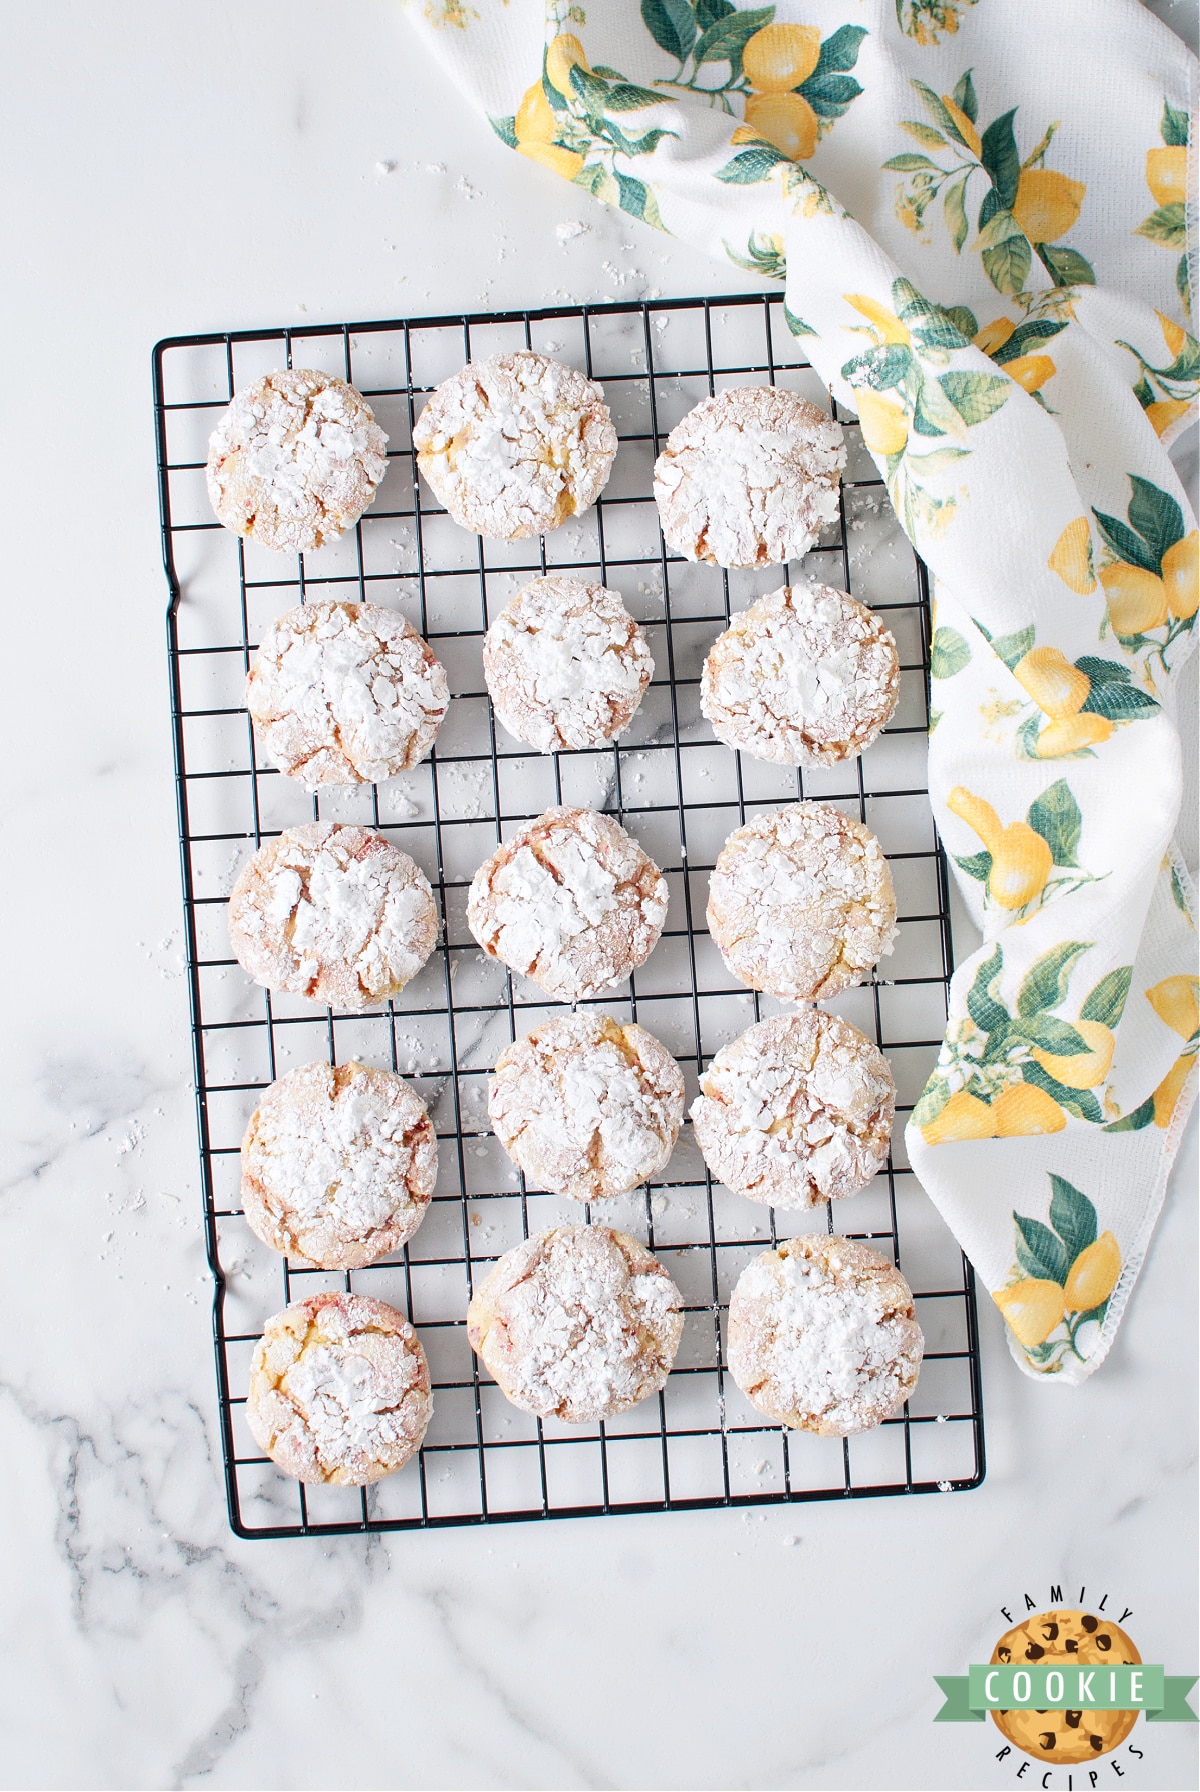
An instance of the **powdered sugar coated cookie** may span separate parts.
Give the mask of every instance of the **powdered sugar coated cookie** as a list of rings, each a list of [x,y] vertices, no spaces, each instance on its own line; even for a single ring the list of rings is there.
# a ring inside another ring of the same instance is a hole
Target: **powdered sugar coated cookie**
[[[499,614],[489,629],[482,649],[485,679],[496,715],[511,734],[544,752],[600,746],[622,732],[633,716],[655,667],[644,635],[615,590],[576,579],[552,576],[534,579]]]
[[[251,977],[266,988],[305,995],[336,1008],[361,1009],[397,993],[425,964],[438,938],[438,915],[428,880],[410,857],[379,834],[355,825],[312,823],[285,832],[256,853],[237,878],[229,902],[229,930],[235,956]]]
[[[883,953],[890,952],[895,933],[895,900],[888,864],[873,833],[830,805],[808,802],[755,816],[726,840],[711,877],[707,910],[708,928],[730,971],[749,986],[786,1000],[805,1001],[829,997],[861,981]]]
[[[668,900],[666,879],[633,838],[612,818],[587,809],[556,806],[520,829],[477,870],[468,897],[467,920],[472,934],[487,953],[540,984],[550,995],[571,1003],[622,982],[650,954],[664,926]]]
[[[863,751],[876,738],[894,712],[899,694],[899,663],[894,639],[868,608],[832,586],[790,586],[760,599],[737,617],[713,645],[705,662],[701,683],[701,706],[719,739],[758,758],[784,764],[831,765]]]
[[[246,701],[261,750],[286,774],[313,791],[320,786],[383,781],[417,764],[429,751],[450,701],[446,673],[422,638],[400,613],[380,606],[321,601],[299,606],[282,614],[264,634],[247,680]]]
[[[767,385],[729,389],[701,402],[673,428],[654,468],[654,491],[664,536],[671,548],[688,559],[733,568],[758,567],[802,558],[824,527],[838,516],[838,488],[846,457],[842,427],[827,414],[791,392]]]
[[[362,396],[348,383],[318,371],[290,369],[269,374],[235,396],[211,436],[206,473],[209,495],[218,520],[226,527],[276,550],[309,551],[337,538],[361,517],[386,473],[386,437]]]
[[[411,1087],[395,1073],[355,1062],[337,1066],[318,1061],[290,1071],[264,1091],[242,1143],[242,1206],[248,1225],[270,1248],[335,1271],[360,1268],[401,1247],[416,1230],[427,1210],[437,1177],[437,1141],[425,1105]]]
[[[683,1114],[684,1082],[678,1064],[662,1044],[642,1028],[590,1010],[555,1017],[502,1051],[489,1086],[488,1112],[499,1140],[533,1186],[587,1202],[627,1191],[655,1175],[670,1159]]]
[[[349,1293],[322,1293],[290,1306],[269,1320],[253,1355],[245,1414],[248,1427],[260,1447],[287,1473],[306,1484],[367,1485],[401,1468],[419,1447],[433,1411],[425,1352],[405,1316],[382,1301]]]
[[[729,1306],[728,1355],[730,1374],[752,1403],[772,1421],[823,1435],[849,1436],[886,1420],[911,1394],[919,1376],[923,1345],[910,1288],[897,1268],[887,1259],[859,1242],[821,1233],[789,1239],[754,1259],[740,1276]]]
[[[609,1418],[661,1389],[670,1371],[683,1329],[682,1297],[662,1264],[634,1238],[606,1226],[550,1228],[504,1254],[476,1291],[466,1316],[468,1340],[510,1401],[521,1409],[576,1425]]]
[[[700,1080],[700,1095],[690,1108],[696,1140],[713,1176],[740,1194],[781,1209],[803,1209],[856,1193],[886,1164],[894,1113],[895,1085],[885,1057],[870,1040],[844,1020],[811,1006],[794,1015],[772,1017],[753,1026],[719,1052]]]
[[[492,539],[513,540],[548,532],[593,504],[607,482],[618,440],[600,386],[572,368],[527,349],[472,362],[435,389],[412,432],[418,466],[447,510],[464,527]]]

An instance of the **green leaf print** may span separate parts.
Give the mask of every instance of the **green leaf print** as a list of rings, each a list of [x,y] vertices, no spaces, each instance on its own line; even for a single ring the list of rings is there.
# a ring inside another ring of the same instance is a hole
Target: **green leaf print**
[[[663,95],[648,89],[623,81],[616,84],[609,90],[605,103],[605,109],[609,111],[628,111],[642,109],[652,105],[661,104]]]
[[[940,376],[938,383],[964,422],[969,426],[982,422],[1001,408],[1011,394],[1011,383],[1005,376],[970,372],[951,372]]]
[[[881,344],[853,358],[842,366],[842,376],[853,385],[860,386],[867,385],[878,392],[898,388],[916,367],[915,359],[910,348],[902,344]]]
[[[1049,1280],[1061,1284],[1065,1283],[1070,1266],[1065,1246],[1059,1237],[1042,1222],[1014,1213],[1016,1253],[1019,1265],[1026,1275],[1038,1279]]]
[[[1143,478],[1130,474],[1132,494],[1128,508],[1129,523],[1147,543],[1160,568],[1163,553],[1184,535],[1184,520],[1180,506],[1173,497]]]
[[[1152,1095],[1136,1109],[1114,1122],[1104,1125],[1103,1130],[1107,1133],[1116,1133],[1143,1130],[1154,1122],[1154,1099]]]
[[[930,673],[933,678],[943,680],[955,675],[969,664],[972,656],[969,644],[961,634],[946,625],[936,629],[933,639],[930,658]]]
[[[1185,205],[1182,200],[1157,207],[1136,229],[1134,233],[1170,248],[1186,248],[1186,222]]]
[[[852,25],[844,25],[822,42],[817,65],[813,75],[849,70],[856,65],[862,39],[868,35],[866,28]]]
[[[515,127],[515,115],[502,117],[488,114],[488,121],[496,134],[509,148],[516,149],[518,145]]]
[[[641,0],[641,14],[643,22],[659,47],[682,63],[688,56],[699,34],[696,17],[686,0]]]
[[[705,30],[720,19],[728,16],[736,10],[729,0],[696,0],[695,11],[701,27]]]
[[[728,184],[755,184],[768,178],[776,166],[789,160],[773,147],[762,145],[743,150],[717,172],[716,179]]]
[[[1056,286],[1062,287],[1085,284],[1096,285],[1095,273],[1091,265],[1081,254],[1067,246],[1041,243],[1036,246],[1039,258],[1049,271]]]
[[[1092,1124],[1099,1124],[1103,1119],[1103,1112],[1095,1096],[1089,1090],[1075,1090],[1059,1082],[1034,1061],[1022,1063],[1021,1069],[1023,1081],[1040,1088],[1067,1111]]]
[[[1161,568],[1161,557],[1153,554],[1147,543],[1122,520],[1101,512],[1093,507],[1093,512],[1104,538],[1118,559],[1158,575]]]
[[[790,311],[785,302],[783,309],[785,320],[791,334],[795,337],[815,335],[817,332],[800,318]]]
[[[1036,629],[1033,624],[1026,628],[1008,636],[992,638],[988,637],[993,650],[1010,670],[1033,648],[1036,636]]]
[[[990,358],[999,366],[1027,353],[1031,344],[1051,338],[1066,329],[1066,322],[1043,318],[1026,321],[1019,325],[1005,342],[990,352]]]
[[[1017,109],[1013,108],[993,121],[981,135],[981,160],[992,180],[997,204],[1009,211],[1016,198],[1021,169],[1019,152],[1016,144],[1013,121]],[[962,141],[955,130],[956,139]],[[984,222],[981,215],[981,229]]]
[[[1138,719],[1160,709],[1160,703],[1147,692],[1124,681],[1111,680],[1094,684],[1079,713],[1095,713],[1115,723]]]
[[[943,196],[943,208],[948,229],[957,254],[962,251],[969,229],[965,206],[965,196],[967,181],[966,176],[961,180],[946,187]]]
[[[814,72],[797,91],[807,100],[819,117],[834,119],[842,116],[850,104],[863,90],[860,84],[850,76],[836,73],[826,74]]]
[[[1076,855],[1082,829],[1082,814],[1066,780],[1060,779],[1049,787],[1029,808],[1027,816],[1028,825],[1046,841],[1050,848],[1055,866],[1078,867]]]
[[[1107,974],[1088,995],[1081,1007],[1080,1016],[1081,1020],[1098,1022],[1114,1030],[1121,1018],[1129,991],[1133,969],[1132,964],[1115,969]]]
[[[707,62],[728,62],[733,66],[735,58],[740,71],[741,54],[746,44],[755,33],[774,18],[774,5],[763,8],[733,12],[718,19],[705,30],[693,48],[693,61],[697,68]]]
[[[999,292],[1010,294],[1022,292],[1032,264],[1032,251],[1028,242],[1019,229],[994,247],[982,251],[982,260],[989,278]]]
[[[973,69],[967,69],[953,89],[952,97],[963,113],[974,123],[978,117],[978,104],[973,82]]]
[[[965,342],[969,342],[978,332],[977,320],[973,312],[964,306],[945,307],[945,314],[950,323],[963,335]]]
[[[1086,1040],[1073,1025],[1047,1012],[1039,1012],[1023,1020],[1015,1030],[1023,1039],[1057,1057],[1085,1056],[1090,1049]]]
[[[934,169],[938,166],[928,157],[910,152],[906,152],[892,158],[882,164],[883,169],[899,172],[913,172],[925,169]]]
[[[1096,1209],[1086,1195],[1060,1176],[1050,1172],[1050,1180],[1053,1190],[1050,1208],[1051,1225],[1062,1240],[1065,1247],[1069,1264],[1074,1262],[1081,1252],[1094,1242],[1098,1233]]]
[[[1163,143],[1169,146],[1186,146],[1189,141],[1189,117],[1186,111],[1174,109],[1164,98],[1164,108],[1160,128]]]
[[[1017,1013],[1023,1017],[1054,1008],[1065,1000],[1071,971],[1081,956],[1090,949],[1092,943],[1065,941],[1058,944],[1036,960],[1024,977],[1017,996]]]
[[[1007,1026],[1009,1019],[1008,1010],[992,995],[991,986],[1003,971],[1003,951],[998,945],[989,958],[979,966],[967,999],[968,1013],[983,1032],[990,1034],[1002,1025]]]
[[[985,850],[976,854],[967,856],[954,855],[955,863],[968,875],[977,881],[986,882],[993,866],[993,858],[991,853]]]

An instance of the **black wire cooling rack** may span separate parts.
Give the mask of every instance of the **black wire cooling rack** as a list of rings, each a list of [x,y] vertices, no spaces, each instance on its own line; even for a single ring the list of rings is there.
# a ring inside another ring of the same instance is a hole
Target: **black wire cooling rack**
[[[213,1275],[216,1363],[230,1523],[240,1537],[280,1537],[958,1490],[979,1485],[985,1468],[973,1273],[906,1164],[901,1127],[938,1050],[952,960],[948,889],[925,789],[930,627],[927,583],[852,425],[840,520],[804,561],[803,575],[846,587],[886,615],[902,653],[901,703],[891,727],[859,760],[819,773],[765,765],[717,744],[698,707],[700,665],[733,611],[785,581],[784,569],[732,574],[670,557],[650,498],[652,464],[665,434],[698,399],[728,384],[779,382],[827,406],[828,396],[787,329],[779,295],[634,303],[171,338],[156,345],[153,364],[187,956],[207,1249]],[[874,981],[829,1004],[881,1043],[896,1073],[901,1109],[888,1168],[828,1220],[897,1259],[912,1284],[927,1345],[921,1382],[903,1414],[848,1442],[767,1426],[725,1372],[723,1332],[728,1293],[747,1260],[783,1235],[826,1224],[825,1216],[773,1214],[711,1183],[687,1127],[661,1179],[606,1206],[603,1218],[645,1239],[683,1290],[687,1315],[679,1357],[663,1392],[611,1422],[578,1428],[536,1420],[508,1405],[468,1348],[464,1317],[474,1280],[529,1232],[580,1217],[574,1204],[526,1189],[486,1124],[486,1078],[501,1048],[552,1010],[542,991],[480,954],[464,922],[468,881],[502,835],[556,802],[578,803],[617,814],[668,875],[671,912],[656,952],[602,1006],[646,1026],[676,1054],[693,1097],[698,1073],[722,1044],[776,1006],[731,979],[703,927],[708,874],[725,837],[751,814],[804,796],[833,802],[868,823],[889,855],[899,901],[899,942]],[[323,1058],[375,1062],[409,1075],[429,1106],[439,1135],[440,1179],[424,1223],[401,1255],[343,1277],[278,1259],[252,1236],[239,1211],[239,1141],[263,1087],[291,1066]],[[443,943],[423,971],[387,1009],[349,1016],[257,989],[230,956],[224,904],[236,870],[265,839],[312,818],[365,822],[402,844],[430,876],[445,920]],[[242,686],[261,629],[280,612],[312,595],[395,605],[414,622],[446,666],[454,699],[430,759],[405,778],[312,797],[257,759]],[[611,480],[595,509],[538,542],[492,543],[459,529],[416,477],[410,430],[427,392],[468,359],[527,345],[562,358],[602,381],[621,441]],[[242,1417],[250,1354],[270,1313],[324,1287],[352,1287],[409,1312],[429,1357],[435,1412],[420,1456],[373,1489],[305,1488],[280,1474],[253,1442]],[[390,437],[388,474],[362,522],[334,545],[292,560],[235,537],[215,524],[203,484],[208,434],[235,389],[285,362],[345,376],[365,394]],[[575,570],[618,589],[648,632],[657,671],[634,722],[615,745],[592,752],[537,756],[495,724],[484,689],[479,646],[488,621],[531,574]]]

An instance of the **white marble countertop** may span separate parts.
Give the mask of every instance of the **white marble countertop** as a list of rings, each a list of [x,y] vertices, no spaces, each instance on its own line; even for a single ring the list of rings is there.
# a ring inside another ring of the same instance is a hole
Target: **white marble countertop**
[[[238,1543],[225,1525],[195,1158],[150,406],[149,349],[168,332],[624,296],[750,290],[751,281],[590,202],[503,148],[430,69],[389,0],[215,0],[203,7],[125,0],[124,5],[9,9],[4,117],[9,272],[3,287],[8,596],[4,1102],[7,1117],[0,1236],[8,1270],[1,1373],[0,1784],[17,1787],[993,1787],[1016,1780],[989,1727],[934,1727],[934,1673],[959,1672],[1006,1627],[999,1609],[1062,1582],[1127,1606],[1144,1655],[1182,1673],[1194,1662],[1196,1133],[1191,1127],[1133,1305],[1107,1365],[1075,1393],[1031,1384],[1011,1364],[990,1302],[981,1310],[990,1467],[984,1488],[961,1496],[508,1527],[327,1542]],[[1123,1784],[1172,1788],[1195,1784],[1195,1731],[1162,1725],[1139,1733]],[[555,226],[576,217],[589,229],[560,243]]]

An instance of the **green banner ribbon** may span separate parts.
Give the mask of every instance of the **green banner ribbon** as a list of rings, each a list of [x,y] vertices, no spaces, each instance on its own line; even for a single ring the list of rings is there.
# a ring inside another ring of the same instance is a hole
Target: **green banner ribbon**
[[[1197,1722],[1197,1715],[1186,1699],[1198,1676],[1167,1676],[1161,1664],[1090,1664],[1063,1661],[1037,1664],[971,1664],[967,1676],[934,1676],[946,1700],[934,1722],[983,1722],[988,1710],[1128,1710],[1144,1712],[1149,1722]]]

